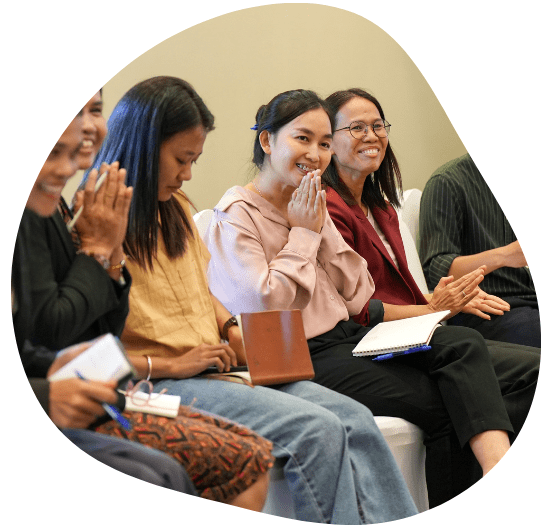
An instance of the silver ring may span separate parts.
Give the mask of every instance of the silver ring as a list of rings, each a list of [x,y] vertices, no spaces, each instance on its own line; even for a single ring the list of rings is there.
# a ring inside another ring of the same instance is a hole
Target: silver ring
[[[464,291],[462,289],[462,293],[465,298],[466,296],[466,295]]]

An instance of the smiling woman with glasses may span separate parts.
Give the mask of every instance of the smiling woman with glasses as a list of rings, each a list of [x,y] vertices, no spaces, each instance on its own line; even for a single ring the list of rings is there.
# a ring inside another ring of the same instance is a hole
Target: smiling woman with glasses
[[[396,416],[418,425],[426,434],[426,474],[430,507],[435,507],[463,491],[498,462],[520,430],[531,404],[539,372],[540,349],[485,341],[477,331],[457,326],[443,326],[435,330],[429,351],[381,362],[380,366],[390,377],[384,380],[387,399],[379,397],[373,386],[379,378],[373,363],[352,356],[347,335],[326,336],[317,349],[309,343],[318,382],[327,387],[365,402],[375,415]],[[399,206],[402,189],[400,170],[388,139],[389,125],[377,99],[360,88],[336,92],[325,99],[335,123],[332,160],[321,178],[327,185],[327,211],[346,243],[364,258],[374,282],[374,293],[353,321],[369,328],[381,321],[400,319],[446,310],[454,314],[461,310],[489,319],[488,313],[499,315],[509,308],[507,303],[482,291],[478,286],[484,276],[481,268],[455,281],[450,277],[442,279],[432,294],[424,296],[409,271],[395,208]],[[524,388],[514,387],[522,379]],[[330,347],[330,336],[336,341]]]

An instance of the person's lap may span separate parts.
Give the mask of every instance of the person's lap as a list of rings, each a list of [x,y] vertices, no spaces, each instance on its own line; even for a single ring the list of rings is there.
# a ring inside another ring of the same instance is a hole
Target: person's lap
[[[191,495],[197,495],[197,492],[183,466],[169,456],[160,451],[148,448],[137,443],[83,429],[63,429],[62,433],[79,448],[97,460],[121,472],[149,483],[161,486]]]
[[[354,325],[346,324],[342,327],[350,336],[340,340],[339,330],[326,335],[327,344],[324,335],[309,341],[316,375],[314,381],[357,400],[370,408],[374,414],[401,417],[419,426],[428,434],[448,434],[451,430],[450,422],[452,417],[462,444],[487,425],[495,427],[509,427],[508,420],[500,419],[487,424],[482,421],[477,412],[482,405],[479,394],[491,392],[492,402],[480,411],[483,417],[493,416],[493,407],[503,408],[498,384],[488,357],[480,357],[479,348],[484,348],[483,339],[470,329],[458,329],[438,328],[432,338],[432,351],[397,357],[387,361],[375,362],[369,357],[354,357],[351,351],[365,332],[361,331],[354,335]],[[494,383],[495,392],[487,386]],[[462,346],[470,349],[457,352]],[[464,395],[462,386],[468,389]]]
[[[250,428],[273,443],[273,456],[285,459],[284,470],[293,493],[296,509],[301,509],[298,518],[320,522],[355,523],[356,498],[355,493],[359,494],[370,520],[377,523],[414,514],[415,509],[405,484],[388,448],[369,410],[351,399],[308,381],[280,385],[271,388],[211,379],[192,378],[185,380],[160,380],[153,385],[156,392],[164,388],[171,394],[181,395],[181,405],[192,405],[201,410],[219,415]],[[395,501],[389,501],[385,494],[385,483],[383,478],[396,490]]]
[[[533,306],[517,306],[514,299],[505,298],[512,306],[510,311],[504,312],[504,315],[492,315],[490,320],[483,319],[474,315],[461,313],[457,315],[449,320],[449,325],[470,327],[481,333],[485,339],[507,342],[536,347],[541,347],[541,330],[539,310],[535,302]]]

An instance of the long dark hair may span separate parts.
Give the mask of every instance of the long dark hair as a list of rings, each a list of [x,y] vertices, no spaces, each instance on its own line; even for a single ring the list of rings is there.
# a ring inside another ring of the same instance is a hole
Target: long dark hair
[[[328,106],[325,101],[318,96],[314,91],[308,90],[299,89],[283,92],[277,95],[268,103],[262,106],[257,110],[256,117],[256,134],[253,151],[253,156],[252,160],[258,169],[261,169],[265,158],[265,154],[258,138],[264,129],[273,134],[277,133],[281,128],[301,115],[306,112],[314,109],[321,108],[327,113],[330,120],[332,129],[334,128],[334,119],[329,111]]]
[[[166,202],[158,202],[159,156],[161,144],[175,134],[201,125],[208,132],[214,129],[214,117],[190,84],[178,77],[158,76],[141,82],[129,90],[117,104],[108,121],[108,134],[91,168],[99,168],[102,162],[111,163],[118,160],[121,168],[127,169],[126,185],[134,188],[124,251],[142,267],[151,269],[157,249],[159,226],[170,259],[178,257],[185,253],[187,236],[193,236],[190,222],[181,206],[173,196]]]
[[[384,158],[378,170],[374,172],[373,178],[367,177],[365,181],[361,199],[362,203],[370,208],[375,206],[385,210],[387,206],[386,200],[394,206],[399,207],[402,194],[402,180],[398,163],[389,141]],[[362,97],[373,103],[377,108],[382,119],[385,119],[383,110],[377,99],[367,92],[359,88],[354,88],[346,90],[337,91],[326,98],[330,113],[334,119],[342,106],[355,97]],[[335,164],[334,155],[328,167],[322,176],[323,182],[332,187],[343,199],[350,206],[355,205],[356,201],[345,184],[340,178]]]

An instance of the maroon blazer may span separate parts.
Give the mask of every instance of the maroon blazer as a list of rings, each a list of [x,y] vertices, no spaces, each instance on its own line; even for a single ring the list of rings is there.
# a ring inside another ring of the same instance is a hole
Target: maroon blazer
[[[408,268],[405,251],[400,233],[398,218],[396,211],[390,205],[385,211],[377,207],[372,210],[373,216],[386,237],[396,257],[398,264],[398,270],[377,233],[358,205],[348,206],[334,189],[327,187],[327,209],[335,225],[347,243],[367,261],[368,269],[375,283],[375,291],[372,297],[386,303],[396,305],[406,305],[427,304],[427,301],[417,285]],[[369,325],[368,302],[361,312],[352,318],[357,322],[364,325]]]

